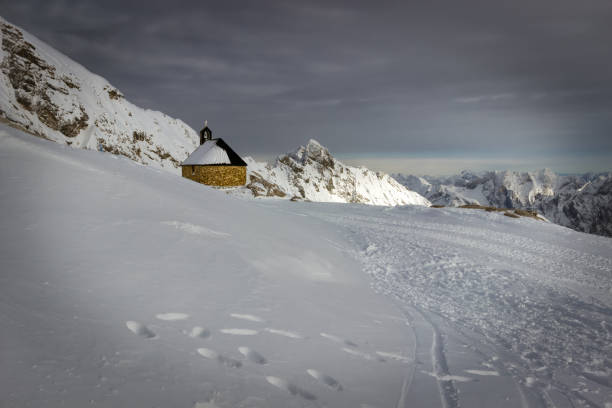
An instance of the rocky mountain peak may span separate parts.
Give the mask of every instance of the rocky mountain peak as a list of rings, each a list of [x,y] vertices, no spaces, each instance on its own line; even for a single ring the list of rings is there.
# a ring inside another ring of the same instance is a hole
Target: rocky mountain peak
[[[334,158],[327,148],[314,139],[310,139],[307,144],[290,153],[280,156],[273,164],[261,163],[248,159],[247,176],[248,183],[246,187],[254,196],[269,196],[314,201],[364,203],[378,205],[401,205],[408,204],[429,205],[428,201],[420,195],[399,184],[387,174],[374,172],[366,168],[357,168],[345,165]]]
[[[306,165],[312,163],[316,163],[325,168],[333,168],[335,163],[333,157],[330,153],[327,148],[314,139],[310,139],[305,146],[301,146],[291,153],[279,157],[279,161],[282,163],[287,160],[291,160],[302,165]]]

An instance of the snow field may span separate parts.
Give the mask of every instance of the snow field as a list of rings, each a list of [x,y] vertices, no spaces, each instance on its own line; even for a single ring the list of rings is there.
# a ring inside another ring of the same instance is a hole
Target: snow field
[[[4,127],[0,131],[0,150],[3,188],[0,205],[6,215],[0,227],[3,245],[0,251],[0,310],[2,363],[0,370],[0,406],[206,406],[234,407],[243,405],[257,407],[396,405],[407,364],[396,361],[368,360],[341,350],[349,343],[357,344],[360,351],[374,356],[377,350],[403,354],[408,346],[403,341],[407,328],[397,306],[372,292],[357,260],[320,237],[344,245],[343,237],[324,221],[293,214],[294,206],[270,211],[267,202],[238,200],[224,193],[108,154],[62,147]],[[341,344],[319,335],[324,332],[348,341]]]
[[[329,407],[538,407],[605,406],[611,402],[610,374],[612,297],[612,240],[579,233],[558,226],[526,218],[515,220],[493,213],[412,206],[394,208],[332,204],[236,199],[222,192],[106,154],[63,147],[2,127],[0,131],[1,203],[2,213],[0,259],[0,407],[44,406]]]

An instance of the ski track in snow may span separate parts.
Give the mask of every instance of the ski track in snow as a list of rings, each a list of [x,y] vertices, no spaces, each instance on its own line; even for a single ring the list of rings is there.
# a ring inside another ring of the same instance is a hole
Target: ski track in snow
[[[612,318],[612,308],[599,299],[609,299],[612,267],[610,259],[512,234],[463,226],[407,221],[403,218],[382,213],[379,217],[350,215],[344,217],[319,215],[320,217],[350,229],[355,246],[365,249],[359,254],[375,290],[400,300],[409,307],[418,305],[419,312],[432,329],[431,354],[434,371],[432,375],[438,380],[443,407],[460,406],[456,383],[468,378],[451,374],[445,357],[443,333],[461,328],[483,334],[488,347],[505,352],[505,361],[499,362],[518,384],[526,385],[539,394],[541,403],[554,405],[550,389],[558,392],[574,404],[598,406],[580,392],[557,378],[567,374],[611,387],[601,376],[589,376],[588,370],[607,372],[602,367],[610,358],[599,350],[610,350],[611,334],[608,323]],[[497,371],[463,370],[476,375],[497,376]],[[432,313],[445,323],[440,329],[429,317]]]
[[[351,217],[350,226],[361,226],[367,221],[369,225],[357,235],[371,241],[362,255],[366,270],[372,276],[374,289],[406,302],[408,318],[392,317],[411,326],[420,325],[420,342],[429,347],[432,372],[422,371],[437,381],[441,408],[456,408],[460,406],[459,384],[473,382],[474,378],[451,373],[445,351],[444,333],[464,326],[484,333],[490,349],[503,346],[525,350],[517,358],[499,362],[516,381],[518,388],[534,389],[541,393],[541,403],[554,405],[546,389],[553,387],[571,400],[586,406],[597,406],[577,392],[555,380],[545,381],[558,362],[559,350],[537,347],[536,341],[541,343],[540,330],[521,332],[517,326],[521,326],[521,319],[534,322],[542,316],[537,298],[530,298],[531,288],[511,278],[512,273],[521,274],[522,280],[527,280],[526,272],[522,268],[496,269],[494,265],[503,263],[503,257],[512,257],[516,264],[548,265],[549,269],[567,261],[547,263],[532,252],[523,249],[517,251],[506,242],[500,242],[500,237],[481,236],[487,243],[480,243],[472,237],[480,235],[474,231],[460,242],[460,246],[484,248],[500,258],[488,265],[482,265],[458,255],[458,248],[444,246],[457,243],[446,238],[445,233],[433,233],[430,225],[420,235],[430,235],[438,245],[426,244],[405,234],[403,244],[399,250],[395,241],[392,246],[387,235],[390,224],[375,229],[367,220]],[[374,350],[370,353],[360,350],[357,343],[335,334],[321,332],[320,337],[343,346],[339,350],[373,364],[390,360],[409,365],[397,404],[397,408],[408,406],[413,392],[411,388],[415,372],[415,357],[388,351]],[[318,400],[316,395],[281,377],[265,376],[268,383],[306,401]],[[197,354],[231,369],[244,368],[241,361],[208,348],[197,348]],[[495,326],[487,314],[492,302],[500,302],[509,307],[505,313],[513,325]],[[311,367],[306,373],[323,385],[335,391],[342,391],[343,387],[338,380]],[[245,360],[261,366],[270,364],[262,354],[248,346],[239,346],[238,350]],[[588,330],[604,323],[569,318],[570,328],[588,331],[577,335],[590,336],[596,332]],[[134,333],[145,338],[157,337],[148,327],[130,320],[126,325]],[[610,388],[609,381],[599,371],[580,370],[581,376]],[[224,334],[239,336],[251,336],[259,334],[258,330],[242,328],[225,328],[218,330]],[[304,335],[291,331],[266,327],[262,331],[292,339],[304,339]],[[537,323],[559,331],[569,328],[559,323],[558,315],[544,315],[550,319]],[[464,369],[465,373],[483,377],[500,377],[500,372],[496,370]],[[255,323],[266,322],[263,318],[252,314],[230,313],[230,317]],[[182,313],[165,313],[156,315],[159,320],[172,321],[188,319],[189,315]],[[208,329],[196,326],[188,333],[190,337],[207,339],[212,335]],[[595,302],[586,309],[598,316],[609,312]],[[550,296],[577,301],[577,297],[571,297],[571,292],[549,293]],[[471,306],[460,314],[456,314],[458,300]],[[593,261],[594,268],[608,271],[606,262]],[[502,298],[481,298],[488,293],[504,293]],[[556,302],[549,304],[566,313],[570,309]],[[585,260],[583,256],[573,258],[578,265]],[[521,297],[519,301],[513,291],[517,285]],[[421,264],[407,262],[412,257],[419,259]],[[561,290],[563,286],[548,282],[551,287]],[[434,291],[430,285],[433,278],[437,284]],[[414,225],[404,225],[405,230],[413,230]],[[551,255],[552,247],[541,252]],[[402,231],[402,226],[395,223],[395,228]],[[521,406],[528,407],[528,403],[523,401]],[[439,328],[440,321],[447,324]],[[534,284],[543,285],[538,279]],[[482,295],[470,298],[474,293]],[[485,354],[483,358],[492,358]]]

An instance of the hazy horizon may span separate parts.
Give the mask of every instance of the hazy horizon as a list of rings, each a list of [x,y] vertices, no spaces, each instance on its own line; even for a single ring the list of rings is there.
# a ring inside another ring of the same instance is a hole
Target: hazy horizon
[[[369,157],[362,154],[336,154],[330,152],[335,158],[348,165],[356,167],[364,166],[372,170],[384,172],[389,174],[398,173],[406,175],[429,176],[449,176],[458,174],[463,170],[476,172],[487,171],[509,171],[531,172],[546,168],[563,175],[568,174],[603,173],[611,171],[609,165],[610,161],[608,157],[602,157],[592,156],[587,159],[574,157],[554,158],[543,160],[539,158],[515,159],[508,157],[489,158],[485,157],[450,157],[434,156],[418,157],[414,156],[392,157],[385,157],[381,155],[373,155]],[[280,155],[285,153],[264,155],[258,154],[253,155],[245,154],[260,162],[272,162]]]

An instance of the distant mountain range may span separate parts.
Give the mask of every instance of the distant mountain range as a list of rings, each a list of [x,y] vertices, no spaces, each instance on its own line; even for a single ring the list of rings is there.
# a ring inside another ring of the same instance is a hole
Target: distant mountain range
[[[181,120],[172,118],[160,112],[143,109],[127,101],[120,91],[103,78],[92,73],[82,66],[25,31],[0,18],[1,38],[0,61],[0,120],[38,136],[77,148],[99,150],[126,157],[140,163],[157,167],[178,173],[176,167],[197,147],[198,139],[197,133]],[[318,142],[311,140],[307,145],[280,157],[274,164],[258,163],[248,158],[248,186],[238,191],[256,196],[279,197],[316,201],[349,202],[383,205],[430,204],[427,200],[402,186],[389,176],[366,169],[346,166],[336,160]]]
[[[476,173],[465,171],[458,175],[449,177],[422,177],[397,174],[392,176],[400,183],[426,197],[435,205],[458,206],[468,204],[478,204],[498,207],[536,210],[550,221],[580,231],[608,236],[612,236],[612,173],[573,175],[557,175],[548,168],[534,172],[495,171]]]
[[[603,235],[612,236],[612,174],[588,174],[577,176],[560,176],[547,169],[536,172],[490,172],[478,173],[464,172],[457,176],[440,178],[394,175],[395,179],[383,173],[347,166],[335,159],[326,148],[311,139],[307,144],[290,153],[281,156],[273,163],[259,163],[247,157],[248,168],[247,186],[234,192],[261,197],[278,197],[297,200],[362,203],[375,205],[436,204],[455,206],[472,203],[511,208],[534,209],[553,222],[581,231]],[[185,123],[160,112],[140,108],[126,100],[120,91],[103,78],[93,73],[25,31],[0,18],[0,120],[38,136],[77,148],[99,150],[127,157],[137,162],[176,172],[179,165],[197,146],[197,133]]]

